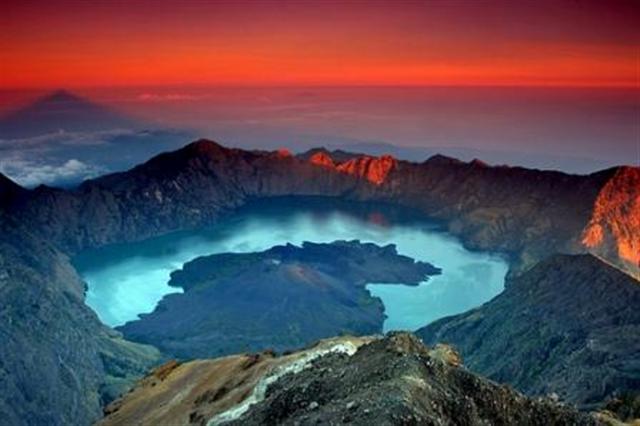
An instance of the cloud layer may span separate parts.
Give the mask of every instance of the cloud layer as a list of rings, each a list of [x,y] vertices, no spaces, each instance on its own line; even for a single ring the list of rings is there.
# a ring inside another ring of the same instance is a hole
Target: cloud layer
[[[61,164],[47,164],[39,160],[32,161],[21,158],[12,157],[0,159],[0,172],[7,176],[19,184],[26,187],[33,187],[40,184],[61,185],[73,183],[97,176],[105,171],[101,167],[85,163],[76,159],[70,159]]]
[[[0,172],[23,186],[32,187],[42,184],[57,186],[69,186],[108,172],[123,170],[141,162],[162,151],[173,149],[189,141],[185,133],[167,130],[145,131],[123,130],[111,130],[94,132],[56,132],[31,138],[17,139],[0,139]]]

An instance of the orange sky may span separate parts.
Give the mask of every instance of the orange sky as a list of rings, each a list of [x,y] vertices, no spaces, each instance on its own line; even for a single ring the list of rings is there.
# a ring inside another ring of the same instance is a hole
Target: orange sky
[[[205,85],[531,85],[602,86],[638,86],[640,33],[640,1],[492,1],[460,0],[411,2],[355,1],[295,2],[261,1],[241,2],[167,1],[4,1],[0,7],[0,88],[38,88],[128,85]]]

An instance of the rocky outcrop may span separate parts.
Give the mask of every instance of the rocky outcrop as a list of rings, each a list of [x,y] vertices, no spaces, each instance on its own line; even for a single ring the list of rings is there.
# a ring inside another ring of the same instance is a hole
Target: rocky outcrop
[[[310,163],[316,165],[329,168],[331,169],[335,168],[335,164],[333,160],[330,155],[323,151],[319,151],[312,155],[309,160]]]
[[[563,400],[590,407],[627,392],[637,392],[640,388],[640,312],[637,308],[640,303],[640,283],[627,275],[590,255],[556,255],[538,264],[522,276],[508,280],[505,291],[485,305],[465,313],[437,321],[417,332],[426,342],[446,342],[455,345],[461,352],[469,368],[494,380],[509,383],[530,395],[556,394]]]
[[[309,161],[312,164],[334,170],[360,178],[365,179],[376,185],[380,185],[384,183],[388,175],[397,165],[397,160],[390,156],[386,155],[378,158],[365,155],[347,159],[346,161],[336,163],[326,151],[319,151],[310,156]]]
[[[349,160],[336,166],[336,170],[361,178],[363,178],[376,185],[380,185],[385,182],[389,174],[397,165],[397,160],[390,156],[386,155],[378,158],[368,156],[364,156]]]
[[[369,243],[339,241],[329,244],[304,243],[301,247],[291,245],[274,247],[263,252],[253,253],[227,253],[201,257],[185,264],[182,270],[172,273],[170,285],[183,288],[184,292],[165,296],[154,311],[118,328],[127,339],[154,345],[170,356],[185,359],[212,357],[249,350],[256,351],[267,348],[283,351],[307,345],[319,339],[343,334],[364,335],[383,332],[384,308],[380,299],[372,297],[365,285],[370,282],[396,284],[417,285],[431,275],[440,273],[439,269],[398,254],[394,245],[382,247]]]
[[[313,157],[320,153],[323,157],[328,157],[334,165],[338,163],[343,163],[352,159],[360,157],[366,155],[358,152],[350,152],[338,149],[336,150],[329,150],[323,147],[319,147],[317,148],[313,148],[305,152],[296,155],[296,157],[304,161],[308,162],[312,162]]]
[[[583,233],[582,243],[591,251],[606,259],[618,259],[625,264],[626,270],[640,280],[640,168],[622,167],[617,170],[613,176],[600,191],[595,201],[591,218]]]
[[[125,341],[119,334],[102,325],[95,314],[84,303],[84,285],[69,263],[68,258],[48,243],[34,235],[18,223],[0,213],[0,419],[2,424],[56,425],[87,424],[100,418],[101,406],[127,389],[135,379],[159,359],[159,353],[153,348]]]
[[[107,416],[99,425],[144,424],[201,425],[327,424],[386,425],[409,424],[454,424],[477,425],[495,424],[542,425],[595,425],[601,423],[595,418],[549,400],[532,400],[506,387],[501,386],[475,375],[459,365],[459,359],[451,349],[440,345],[430,349],[425,347],[412,334],[398,333],[382,338],[342,338],[325,341],[305,350],[277,358],[271,354],[239,355],[212,360],[194,361],[171,368],[168,374],[153,373],[139,383],[133,391],[107,408]]]

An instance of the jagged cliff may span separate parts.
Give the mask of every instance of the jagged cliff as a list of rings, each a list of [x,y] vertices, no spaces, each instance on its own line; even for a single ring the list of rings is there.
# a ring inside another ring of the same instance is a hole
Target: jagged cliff
[[[338,160],[333,160],[331,151],[314,150],[299,156],[321,167],[359,177],[382,187],[376,196],[397,203],[419,208],[430,216],[445,221],[450,232],[461,237],[466,244],[474,248],[503,251],[512,255],[515,268],[525,270],[549,254],[558,252],[573,253],[588,251],[596,254],[635,276],[640,278],[640,168],[627,166],[606,170],[586,176],[569,175],[562,173],[503,166],[491,167],[477,160],[467,163],[438,154],[421,164],[398,161],[390,157],[349,156],[342,152],[337,153]]]
[[[419,425],[459,424],[472,425],[500,424],[509,425],[596,425],[601,423],[597,418],[547,400],[532,400],[510,389],[477,376],[460,366],[460,359],[454,351],[445,346],[425,347],[412,334],[398,333],[382,338],[343,338],[324,341],[308,349],[280,357],[267,353],[252,355],[238,355],[212,360],[199,360],[180,365],[172,363],[156,371],[140,382],[132,392],[110,405],[101,426],[133,424],[210,425],[325,424],[386,425],[411,424]]]
[[[606,259],[619,259],[631,274],[640,280],[640,168],[620,167],[603,187],[595,200],[591,218],[583,233],[582,243],[592,252]]]
[[[111,243],[138,240],[176,230],[193,228],[212,223],[252,198],[285,195],[322,195],[339,197],[354,193],[366,198],[374,186],[341,173],[328,173],[323,169],[292,157],[263,152],[253,152],[225,148],[213,142],[203,140],[188,145],[177,151],[160,155],[129,171],[110,175],[86,182],[75,190],[66,191],[43,187],[34,190],[29,197],[13,205],[11,210],[21,215],[23,221],[71,253],[87,247],[96,247]]]
[[[349,159],[336,164],[329,154],[320,150],[309,158],[310,163],[343,173],[365,179],[376,185],[382,185],[386,180],[389,174],[397,165],[397,160],[388,155],[382,156],[378,158],[364,155]]]
[[[640,283],[627,275],[590,255],[556,255],[540,263],[521,276],[507,280],[505,292],[482,306],[462,314],[439,320],[416,332],[427,342],[446,342],[456,345],[470,368],[496,381],[510,383],[520,390],[533,395],[558,394],[561,399],[585,406],[592,406],[627,392],[638,392],[640,388],[640,309]]]

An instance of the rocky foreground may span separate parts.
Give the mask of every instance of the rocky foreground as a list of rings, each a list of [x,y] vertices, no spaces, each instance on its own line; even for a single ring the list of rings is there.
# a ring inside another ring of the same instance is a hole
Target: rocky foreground
[[[100,426],[137,424],[206,425],[300,425],[304,424],[407,425],[592,425],[605,424],[601,416],[585,414],[547,399],[530,399],[507,387],[499,385],[473,374],[460,365],[461,360],[451,348],[443,345],[427,348],[413,334],[395,333],[386,337],[342,338],[323,341],[308,349],[280,357],[267,353],[252,355],[236,355],[219,359],[194,361],[184,364],[169,363],[143,379],[131,392],[108,407]]]

